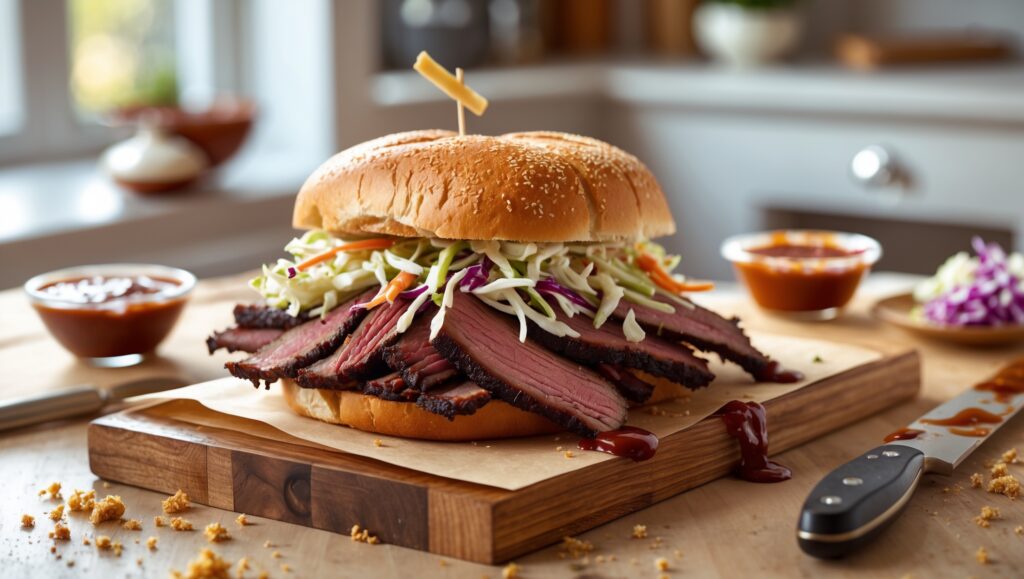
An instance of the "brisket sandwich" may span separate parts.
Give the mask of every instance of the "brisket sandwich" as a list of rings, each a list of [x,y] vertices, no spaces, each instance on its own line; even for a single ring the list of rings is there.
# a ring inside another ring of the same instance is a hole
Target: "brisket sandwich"
[[[649,239],[674,233],[675,225],[662,190],[647,168],[636,158],[599,140],[553,132],[517,133],[494,137],[430,130],[391,135],[353,147],[328,160],[304,184],[295,203],[294,226],[309,231],[285,247],[291,257],[266,266],[250,285],[263,296],[260,303],[235,307],[235,326],[209,337],[208,348],[252,353],[225,366],[233,375],[261,384],[279,383],[290,408],[301,415],[383,434],[438,440],[470,440],[520,436],[567,430],[586,436],[622,427],[630,406],[663,400],[709,384],[714,377],[696,351],[712,352],[739,365],[757,379],[767,378],[775,364],[753,346],[737,324],[693,303],[686,294],[710,287],[672,273],[679,261]]]

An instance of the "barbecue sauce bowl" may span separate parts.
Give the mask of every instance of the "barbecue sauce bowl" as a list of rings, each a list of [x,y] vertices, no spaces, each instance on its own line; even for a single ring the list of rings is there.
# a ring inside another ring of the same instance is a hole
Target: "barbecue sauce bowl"
[[[164,340],[176,323],[196,281],[195,276],[184,270],[156,265],[134,264],[109,264],[74,267],[42,274],[27,281],[24,289],[32,305],[49,331],[64,348],[87,362],[100,367],[122,367],[140,363]]]
[[[835,318],[852,297],[864,276],[882,255],[881,247],[877,241],[864,235],[829,231],[795,230],[781,230],[735,236],[726,240],[721,247],[721,254],[732,263],[739,279],[745,284],[755,302],[765,310],[803,320],[826,320]]]

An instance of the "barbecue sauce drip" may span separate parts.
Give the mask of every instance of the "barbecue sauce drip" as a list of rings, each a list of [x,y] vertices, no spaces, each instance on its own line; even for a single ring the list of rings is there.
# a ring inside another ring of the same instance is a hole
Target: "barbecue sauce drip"
[[[781,367],[778,361],[772,361],[757,373],[757,380],[761,382],[786,383],[794,383],[804,379],[804,375],[798,371],[788,370]]]
[[[968,407],[960,411],[952,417],[941,419],[921,419],[920,422],[924,424],[943,426],[974,426],[980,423],[997,424],[1003,421],[1003,418],[998,415],[976,407]]]
[[[643,461],[653,457],[659,445],[659,440],[656,435],[643,429],[629,426],[624,426],[619,429],[600,433],[593,438],[579,440],[578,447],[583,450],[603,452],[617,456],[629,458],[635,461]]]
[[[726,403],[716,414],[725,422],[727,433],[738,441],[740,447],[741,459],[736,471],[737,475],[744,480],[760,483],[773,483],[788,480],[792,477],[792,470],[769,459],[767,452],[768,441],[765,408],[756,402],[733,401]]]
[[[978,391],[992,391],[997,402],[1004,403],[1009,402],[1013,396],[1020,394],[1024,394],[1024,359],[1020,359],[1003,368],[996,376],[987,381],[978,384],[973,388]]]
[[[976,426],[972,428],[965,428],[951,427],[948,429],[951,434],[970,437],[985,437],[992,431],[988,428]]]
[[[905,427],[891,433],[884,438],[884,442],[891,442],[897,440],[910,440],[915,439],[925,432],[925,431],[917,429],[913,429]]]

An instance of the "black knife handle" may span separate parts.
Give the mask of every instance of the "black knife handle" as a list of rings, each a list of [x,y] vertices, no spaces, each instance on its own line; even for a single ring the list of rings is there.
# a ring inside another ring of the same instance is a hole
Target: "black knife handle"
[[[821,558],[835,558],[848,554],[871,540],[900,514],[916,488],[924,470],[924,453],[917,449],[901,445],[883,445],[865,453],[829,473],[812,491],[804,504],[799,518],[797,534],[800,547],[806,554]]]

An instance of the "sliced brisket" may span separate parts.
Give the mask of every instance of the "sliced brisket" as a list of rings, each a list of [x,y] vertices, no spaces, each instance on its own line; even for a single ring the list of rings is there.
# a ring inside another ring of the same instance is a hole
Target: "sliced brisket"
[[[407,384],[399,373],[394,372],[382,377],[371,380],[365,383],[363,389],[363,393],[381,398],[386,400],[408,402],[416,401],[420,394],[419,390],[411,387]]]
[[[376,377],[388,372],[384,362],[383,349],[393,343],[399,336],[396,326],[398,319],[410,305],[411,301],[399,299],[395,303],[379,306],[370,311],[345,343],[332,354],[297,373],[296,380],[300,386],[313,388],[350,389],[354,380]]]
[[[456,415],[471,415],[491,400],[490,393],[473,382],[467,381],[462,381],[427,392],[420,394],[416,402],[418,406],[433,413],[441,415],[453,421]]]
[[[274,340],[283,334],[283,330],[271,328],[247,328],[233,327],[226,330],[213,333],[206,341],[210,354],[223,347],[229,352],[242,351],[252,353]]]
[[[371,295],[375,292],[369,291],[344,304],[338,306],[326,315],[324,319],[315,319],[286,331],[273,341],[262,347],[253,355],[239,362],[230,362],[225,365],[232,375],[250,380],[257,386],[261,380],[268,384],[283,377],[295,377],[299,370],[328,355],[339,347],[345,339],[366,314],[366,310],[360,308],[354,309],[350,306]]]
[[[292,316],[285,310],[263,305],[254,305],[237,304],[233,311],[236,324],[241,328],[264,329],[278,329],[287,330],[307,322],[312,318],[304,311],[297,316]]]
[[[624,336],[621,324],[616,320],[609,320],[599,328],[594,328],[591,318],[580,315],[570,318],[561,313],[558,319],[580,334],[579,338],[559,337],[535,326],[530,327],[529,336],[548,348],[568,358],[590,365],[609,364],[642,370],[654,375],[661,376],[691,388],[706,387],[714,377],[704,360],[696,357],[686,345],[659,338],[649,333],[641,342],[630,342]]]
[[[591,369],[580,366],[550,351],[531,340],[519,343],[515,319],[489,307],[471,295],[461,294],[456,297],[454,305],[446,314],[445,322],[433,343],[436,349],[466,376],[488,391],[494,397],[526,410],[538,413],[575,432],[587,436],[617,428],[623,424],[627,409],[626,402],[612,385]]]
[[[688,342],[700,350],[718,353],[723,359],[735,362],[757,379],[763,379],[766,373],[771,371],[773,363],[767,356],[753,347],[749,339],[739,326],[739,320],[735,318],[728,320],[713,312],[688,301],[690,308],[659,296],[655,300],[674,306],[675,310],[672,314],[662,312],[625,301],[620,302],[613,315],[617,319],[623,319],[631,307],[635,313],[636,321],[651,335]]]
[[[624,368],[608,364],[600,364],[596,366],[598,372],[616,386],[619,392],[628,400],[635,403],[642,403],[647,401],[653,393],[654,389],[654,385],[640,379]]]
[[[384,348],[383,355],[389,367],[400,372],[405,381],[416,388],[427,391],[455,379],[458,373],[454,366],[436,351],[429,341],[430,323],[434,311],[433,307],[430,312],[420,312],[413,324],[395,343]]]

